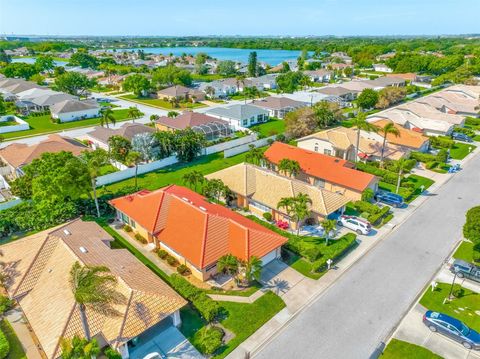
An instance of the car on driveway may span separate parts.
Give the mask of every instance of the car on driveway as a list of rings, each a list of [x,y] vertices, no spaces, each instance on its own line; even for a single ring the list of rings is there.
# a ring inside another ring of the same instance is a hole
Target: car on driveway
[[[357,217],[353,216],[341,215],[343,216],[340,216],[337,222],[338,225],[352,230],[356,232],[357,234],[362,235],[367,235],[371,232],[372,228],[371,224],[367,221]]]
[[[396,208],[398,208],[403,207],[404,203],[404,201],[403,197],[397,194],[385,191],[380,191],[375,194],[374,198],[375,200],[392,206]]]
[[[472,264],[465,261],[456,259],[450,267],[450,271],[453,273],[456,273],[459,278],[465,278],[480,282],[480,267],[478,267]]]
[[[467,349],[471,349],[480,350],[480,334],[467,326],[462,322],[448,315],[428,310],[423,317],[423,323],[433,332],[437,332],[449,337],[454,340],[462,344]]]
[[[473,142],[472,138],[467,135],[463,133],[455,132],[453,132],[452,135],[452,139],[456,140],[470,143]]]

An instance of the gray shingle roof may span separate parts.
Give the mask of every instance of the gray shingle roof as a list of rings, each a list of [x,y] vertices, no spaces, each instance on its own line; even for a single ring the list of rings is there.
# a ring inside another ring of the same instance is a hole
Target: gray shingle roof
[[[269,112],[256,106],[245,104],[236,104],[228,107],[221,107],[212,109],[206,112],[207,114],[214,115],[239,120],[247,119],[253,116],[256,116],[262,114],[267,116]]]
[[[81,101],[74,99],[69,99],[53,104],[50,109],[52,113],[60,114],[61,113],[67,113],[98,108],[100,107],[96,102],[86,101]]]

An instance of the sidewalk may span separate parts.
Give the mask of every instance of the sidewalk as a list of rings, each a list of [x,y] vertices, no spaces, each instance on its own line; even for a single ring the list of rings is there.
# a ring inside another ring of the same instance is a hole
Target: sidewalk
[[[6,313],[5,318],[10,323],[18,338],[21,343],[26,355],[27,359],[43,359],[37,347],[26,322],[20,309],[15,309]]]
[[[319,279],[315,280],[304,278],[296,283],[285,292],[277,293],[285,302],[286,308],[278,313],[255,333],[241,344],[231,353],[226,357],[229,359],[245,359],[248,355],[253,356],[256,351],[260,350],[263,345],[293,319],[314,300],[324,292],[337,280],[357,261],[372,249],[378,243],[385,238],[400,225],[408,219],[426,200],[435,195],[436,190],[442,186],[452,178],[456,174],[445,174],[433,173],[428,177],[437,181],[421,195],[411,202],[407,208],[395,210],[395,217],[388,223],[380,228],[374,236],[363,236],[359,237],[359,246],[350,253]],[[470,161],[478,152],[477,150],[468,155],[463,161],[459,161],[462,166]],[[281,272],[272,280],[285,280]]]

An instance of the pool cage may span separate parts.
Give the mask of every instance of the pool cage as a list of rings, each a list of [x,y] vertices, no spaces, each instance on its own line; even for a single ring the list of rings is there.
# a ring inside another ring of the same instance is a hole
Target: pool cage
[[[206,124],[199,125],[197,126],[193,126],[192,129],[197,132],[204,134],[207,140],[209,141],[230,136],[233,131],[228,123],[214,121]]]

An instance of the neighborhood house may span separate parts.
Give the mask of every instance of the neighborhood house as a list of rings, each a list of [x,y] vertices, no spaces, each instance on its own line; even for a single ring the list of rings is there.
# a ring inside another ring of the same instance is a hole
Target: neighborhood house
[[[209,110],[205,113],[208,115],[228,122],[235,130],[239,130],[250,127],[250,126],[268,121],[269,117],[269,113],[267,110],[248,104],[236,104],[226,107],[220,107]]]

